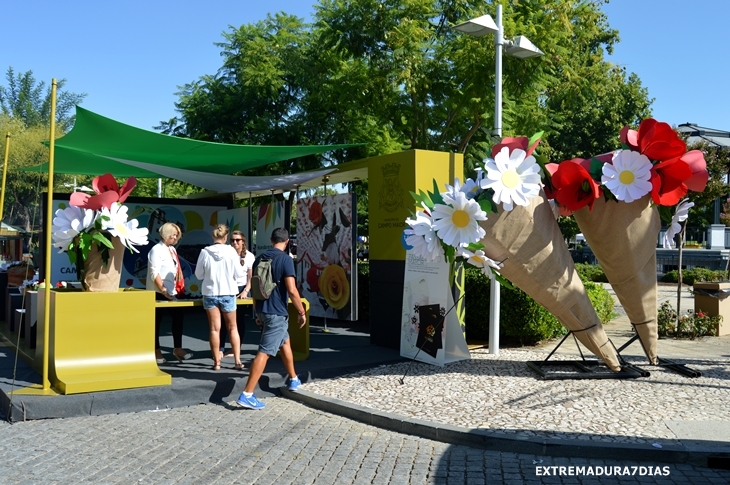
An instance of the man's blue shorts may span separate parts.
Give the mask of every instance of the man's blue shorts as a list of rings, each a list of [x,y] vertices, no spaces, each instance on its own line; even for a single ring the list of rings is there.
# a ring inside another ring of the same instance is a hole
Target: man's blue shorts
[[[263,328],[259,346],[259,351],[273,357],[275,356],[284,343],[290,338],[288,332],[288,316],[284,316],[272,314],[264,314],[258,313],[257,316],[263,324]]]
[[[234,294],[229,296],[203,296],[203,308],[206,310],[210,310],[214,308],[219,308],[221,312],[228,313],[236,311],[236,298]]]

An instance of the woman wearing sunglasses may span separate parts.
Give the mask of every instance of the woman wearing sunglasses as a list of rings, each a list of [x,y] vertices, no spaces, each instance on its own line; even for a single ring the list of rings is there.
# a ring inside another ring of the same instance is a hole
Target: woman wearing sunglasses
[[[254,254],[247,249],[247,243],[245,235],[241,231],[235,230],[231,232],[231,245],[236,251],[239,256],[244,275],[237,280],[238,290],[237,298],[241,299],[246,298],[250,298],[250,294],[252,273],[252,269],[255,258]],[[237,326],[241,344],[245,333],[245,312],[247,312],[247,308],[238,306],[237,311]],[[221,327],[220,340],[220,351],[226,357],[234,355],[232,349],[225,353],[225,342],[227,333],[224,327]]]

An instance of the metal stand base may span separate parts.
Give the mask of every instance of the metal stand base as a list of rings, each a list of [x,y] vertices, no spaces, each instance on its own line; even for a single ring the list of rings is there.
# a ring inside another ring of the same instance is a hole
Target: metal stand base
[[[595,359],[587,360],[583,354],[579,342],[571,330],[558,344],[543,361],[526,361],[527,365],[541,376],[545,380],[590,379],[622,379],[644,377],[648,377],[650,373],[626,362],[618,356],[621,363],[621,370],[617,372],[612,371],[603,363]],[[581,356],[581,360],[549,360],[558,348],[572,335]],[[548,371],[550,367],[559,369],[558,370]]]
[[[692,378],[701,377],[701,372],[690,368],[685,365],[666,359],[658,358],[658,363],[657,365],[681,374],[687,377]],[[616,351],[620,352],[638,339],[644,348],[643,343],[640,338],[639,334],[637,333]]]
[[[613,372],[603,363],[597,360],[587,360],[583,354],[579,342],[571,330],[557,345],[543,361],[529,361],[525,363],[545,380],[590,379],[621,379],[643,377],[649,377],[651,373],[627,362],[619,353],[638,339],[643,348],[646,349],[638,333],[616,350],[617,356],[621,365],[621,371]],[[549,360],[558,348],[572,335],[582,360]],[[658,358],[658,366],[665,368],[691,378],[701,377],[701,373],[682,364],[666,359]],[[557,368],[560,371],[547,371],[548,367]]]

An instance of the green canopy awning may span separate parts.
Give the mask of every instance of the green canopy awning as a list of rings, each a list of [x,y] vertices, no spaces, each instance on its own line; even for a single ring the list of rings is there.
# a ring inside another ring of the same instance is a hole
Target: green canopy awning
[[[281,161],[356,146],[360,144],[294,146],[237,145],[208,142],[170,136],[141,129],[118,122],[77,106],[75,124],[71,131],[55,141],[54,172],[63,174],[96,175],[110,173],[117,177],[160,177],[156,173],[106,158],[110,157],[170,167],[211,173],[228,174]],[[24,169],[33,172],[48,172],[48,163]]]

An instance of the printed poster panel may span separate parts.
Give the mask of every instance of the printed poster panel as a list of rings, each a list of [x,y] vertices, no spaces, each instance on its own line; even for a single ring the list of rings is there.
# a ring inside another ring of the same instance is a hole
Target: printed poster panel
[[[145,288],[148,263],[148,254],[153,246],[160,241],[159,227],[166,222],[176,223],[182,229],[183,235],[176,247],[181,264],[186,285],[186,295],[193,297],[201,297],[201,282],[195,276],[195,267],[200,251],[213,242],[211,232],[218,220],[217,213],[227,207],[165,203],[152,203],[151,201],[160,199],[148,199],[143,202],[131,202],[131,197],[123,204],[129,208],[129,219],[138,219],[140,227],[147,227],[149,231],[149,243],[144,246],[136,246],[138,254],[125,249],[120,287]],[[66,253],[59,253],[55,247],[51,255],[51,279],[54,284],[59,281],[78,281],[75,265],[71,264]],[[53,212],[68,206],[68,200],[53,200]]]
[[[251,251],[258,255],[273,247],[270,240],[271,234],[274,229],[281,227],[289,229],[290,224],[284,220],[284,201],[278,201],[266,205],[260,206],[258,210],[256,228],[256,246]]]
[[[249,216],[250,212],[248,207],[240,207],[242,208],[237,208],[219,211],[217,217],[218,223],[224,224],[229,227],[230,232],[237,230],[242,232],[246,238],[248,250],[253,251],[250,234],[249,233]]]
[[[296,206],[297,250],[297,284],[300,294],[311,303],[310,315],[320,317],[353,321],[357,320],[357,258],[353,257],[356,246],[356,200],[354,194],[340,194],[332,196],[321,196],[302,199],[298,200]]]
[[[442,259],[432,262],[414,254],[410,251],[406,251],[406,264],[405,268],[400,350],[401,356],[436,365],[442,366],[447,363],[470,358],[468,348],[455,311],[453,298],[449,285],[449,264]]]

